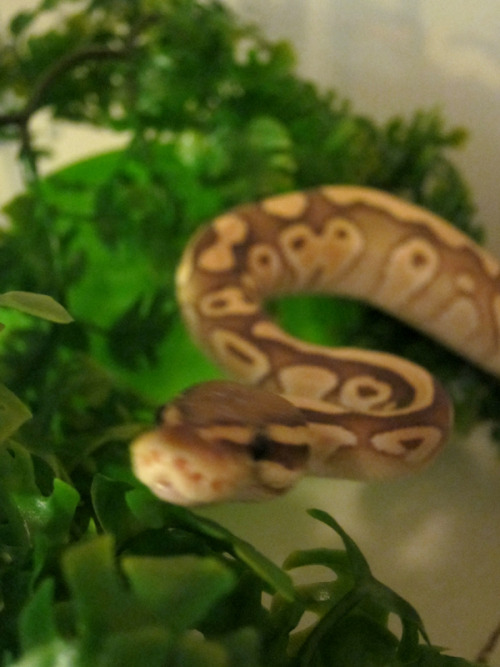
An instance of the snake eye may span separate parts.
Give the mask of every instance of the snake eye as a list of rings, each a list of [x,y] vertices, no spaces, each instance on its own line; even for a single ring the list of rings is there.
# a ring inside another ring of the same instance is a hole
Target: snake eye
[[[273,443],[266,436],[262,434],[258,434],[250,444],[250,449],[252,457],[254,461],[269,460],[273,458]]]
[[[310,454],[308,445],[297,445],[280,443],[275,441],[262,433],[258,433],[249,446],[252,458],[256,462],[265,461],[278,464],[289,470],[294,470],[303,468],[306,464]]]

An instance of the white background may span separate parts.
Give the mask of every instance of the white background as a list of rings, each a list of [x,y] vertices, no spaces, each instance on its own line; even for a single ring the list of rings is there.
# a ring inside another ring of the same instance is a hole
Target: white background
[[[279,563],[292,549],[331,544],[331,534],[306,516],[305,509],[315,505],[332,513],[361,545],[377,576],[412,602],[421,613],[433,643],[450,648],[451,653],[472,659],[500,618],[500,462],[488,440],[487,428],[481,427],[465,442],[455,439],[435,466],[416,478],[390,484],[372,486],[327,480],[307,480],[287,498],[261,506],[232,506],[204,511],[251,541]],[[468,127],[471,139],[457,159],[471,184],[481,219],[489,229],[489,247],[500,256],[500,122],[500,2],[490,0],[227,0],[227,4],[262,27],[270,37],[292,39],[298,51],[300,73],[352,100],[355,110],[381,120],[422,107],[440,106],[452,125]],[[65,125],[48,129],[42,114],[35,122],[58,151],[47,169],[110,145],[107,135]],[[12,148],[0,144],[0,197],[3,201],[20,187]],[[0,0],[0,24],[12,13],[35,3],[24,0]],[[500,650],[490,664],[500,667]]]

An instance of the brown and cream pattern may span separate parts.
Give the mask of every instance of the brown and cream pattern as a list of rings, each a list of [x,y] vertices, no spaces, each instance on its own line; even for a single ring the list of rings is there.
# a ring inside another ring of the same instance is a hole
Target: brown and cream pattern
[[[263,312],[262,303],[271,296],[303,292],[337,294],[362,299],[407,322],[492,373],[500,375],[500,263],[450,224],[421,208],[376,190],[351,186],[326,186],[315,190],[282,195],[239,207],[215,219],[198,233],[186,249],[177,273],[177,297],[187,326],[196,342],[235,380],[204,383],[192,388],[162,409],[157,429],[140,437],[131,447],[134,473],[161,498],[182,504],[271,498],[286,491],[304,474],[371,479],[385,478],[417,470],[433,459],[448,437],[452,420],[451,403],[439,383],[424,369],[404,359],[384,353],[351,348],[329,349],[302,342],[285,333]]]

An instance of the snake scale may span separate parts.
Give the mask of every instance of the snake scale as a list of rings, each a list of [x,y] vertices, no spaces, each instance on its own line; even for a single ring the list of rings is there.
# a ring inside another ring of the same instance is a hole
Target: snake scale
[[[264,500],[281,495],[305,474],[363,479],[382,479],[419,470],[433,459],[448,438],[452,423],[452,406],[440,383],[420,366],[391,354],[352,348],[327,348],[306,343],[287,334],[268,317],[261,306],[267,297],[302,292],[336,294],[362,299],[424,332],[491,373],[500,375],[500,265],[493,257],[450,224],[426,210],[377,190],[354,186],[326,186],[314,190],[274,196],[257,203],[246,204],[220,216],[199,231],[187,247],[177,270],[177,296],[185,323],[195,341],[234,379],[197,384],[160,409],[157,428],[140,436],[131,446],[133,471],[159,498],[180,504],[192,505],[234,500]]]

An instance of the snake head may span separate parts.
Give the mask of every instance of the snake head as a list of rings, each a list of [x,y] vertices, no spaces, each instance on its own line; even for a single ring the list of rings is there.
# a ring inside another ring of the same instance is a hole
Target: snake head
[[[132,467],[137,478],[149,487],[153,493],[163,500],[186,506],[237,500],[241,501],[270,499],[287,492],[306,471],[310,453],[307,444],[307,424],[301,411],[277,394],[227,381],[213,381],[194,386],[160,409],[157,428],[140,436],[131,446]]]

